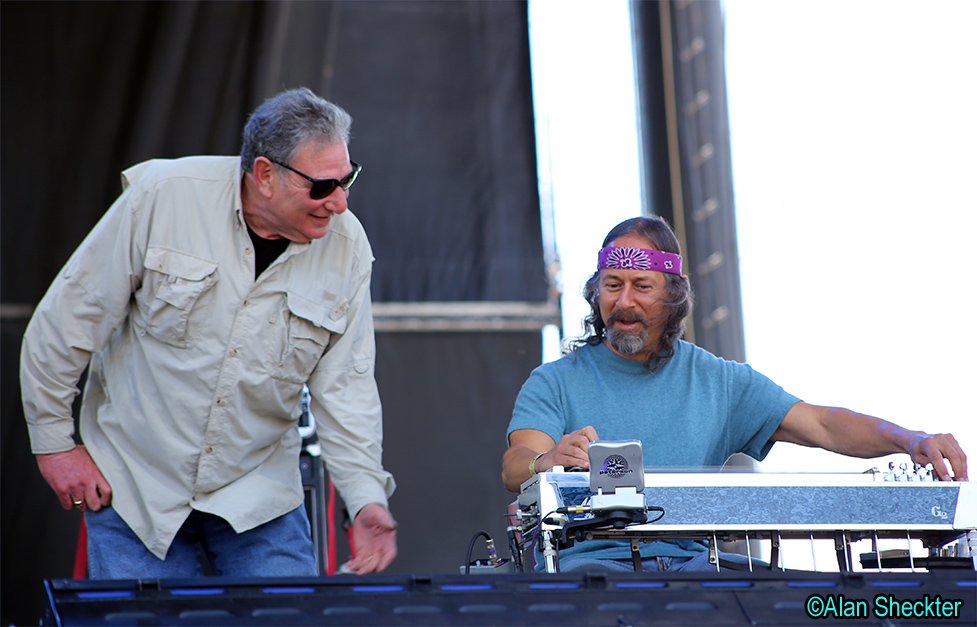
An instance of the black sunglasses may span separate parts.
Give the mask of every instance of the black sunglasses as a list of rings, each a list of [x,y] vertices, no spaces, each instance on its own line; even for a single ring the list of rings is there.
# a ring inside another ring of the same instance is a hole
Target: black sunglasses
[[[346,191],[353,183],[362,169],[362,167],[356,163],[351,161],[353,169],[347,176],[340,180],[334,179],[315,179],[283,163],[269,159],[273,163],[289,170],[309,180],[312,184],[310,191],[310,197],[314,200],[322,199],[328,196],[334,192],[336,188],[340,188]]]

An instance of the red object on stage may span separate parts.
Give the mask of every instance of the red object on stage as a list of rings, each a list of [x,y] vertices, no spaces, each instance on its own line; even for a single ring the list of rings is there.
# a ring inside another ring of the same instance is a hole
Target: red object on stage
[[[87,579],[87,528],[85,522],[84,515],[82,515],[80,525],[76,550],[74,566],[72,578],[76,580]]]
[[[335,575],[337,566],[336,551],[335,518],[335,509],[336,505],[335,494],[335,488],[331,478],[329,478],[327,508],[327,519],[326,523],[327,529],[327,562],[325,574],[329,576]]]

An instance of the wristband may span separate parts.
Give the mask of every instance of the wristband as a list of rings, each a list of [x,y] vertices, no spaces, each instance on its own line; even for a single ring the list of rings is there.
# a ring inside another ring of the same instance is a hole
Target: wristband
[[[545,453],[546,452],[540,453],[533,458],[529,465],[529,468],[531,476],[534,476],[538,474],[535,468],[536,461],[540,459]]]

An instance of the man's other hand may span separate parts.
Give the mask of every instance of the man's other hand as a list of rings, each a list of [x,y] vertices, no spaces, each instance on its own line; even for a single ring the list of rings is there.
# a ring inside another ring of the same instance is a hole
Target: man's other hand
[[[542,467],[547,468],[557,465],[561,465],[565,467],[578,467],[589,470],[589,442],[599,439],[593,426],[588,426],[565,435],[561,438],[552,451],[547,453],[552,457],[548,460],[549,464]]]
[[[952,434],[921,434],[912,440],[909,452],[914,462],[925,466],[928,462],[933,464],[934,472],[939,479],[947,481],[953,479],[959,481],[968,480],[966,455]],[[948,461],[954,473],[952,478],[944,460]]]
[[[78,508],[81,512],[89,509],[96,511],[111,504],[112,490],[108,483],[83,445],[66,452],[36,455],[38,466],[43,477],[56,493],[61,504],[66,509]]]
[[[363,507],[356,516],[353,526],[354,552],[355,558],[345,564],[348,570],[360,575],[384,571],[397,555],[396,538],[397,524],[388,510],[380,504],[370,503]]]

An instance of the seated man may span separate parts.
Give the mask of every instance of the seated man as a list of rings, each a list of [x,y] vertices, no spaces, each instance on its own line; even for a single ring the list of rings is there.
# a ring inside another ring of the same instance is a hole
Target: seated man
[[[542,365],[533,372],[519,394],[508,429],[509,447],[503,458],[503,482],[514,493],[530,476],[556,466],[589,468],[588,445],[593,440],[641,439],[646,465],[658,467],[719,467],[737,451],[762,461],[775,441],[785,441],[864,458],[907,452],[917,464],[931,463],[940,480],[967,479],[966,457],[953,435],[911,431],[881,419],[840,408],[808,405],[747,365],[724,360],[680,339],[693,302],[689,281],[682,273],[678,241],[664,220],[642,217],[624,221],[609,232],[598,256],[598,269],[587,282],[583,293],[593,309],[585,320],[590,336],[577,341],[574,350],[559,360]],[[590,540],[560,552],[560,570],[632,570],[630,546],[623,542]],[[711,570],[704,545],[690,540],[643,543],[640,550],[644,570]]]

